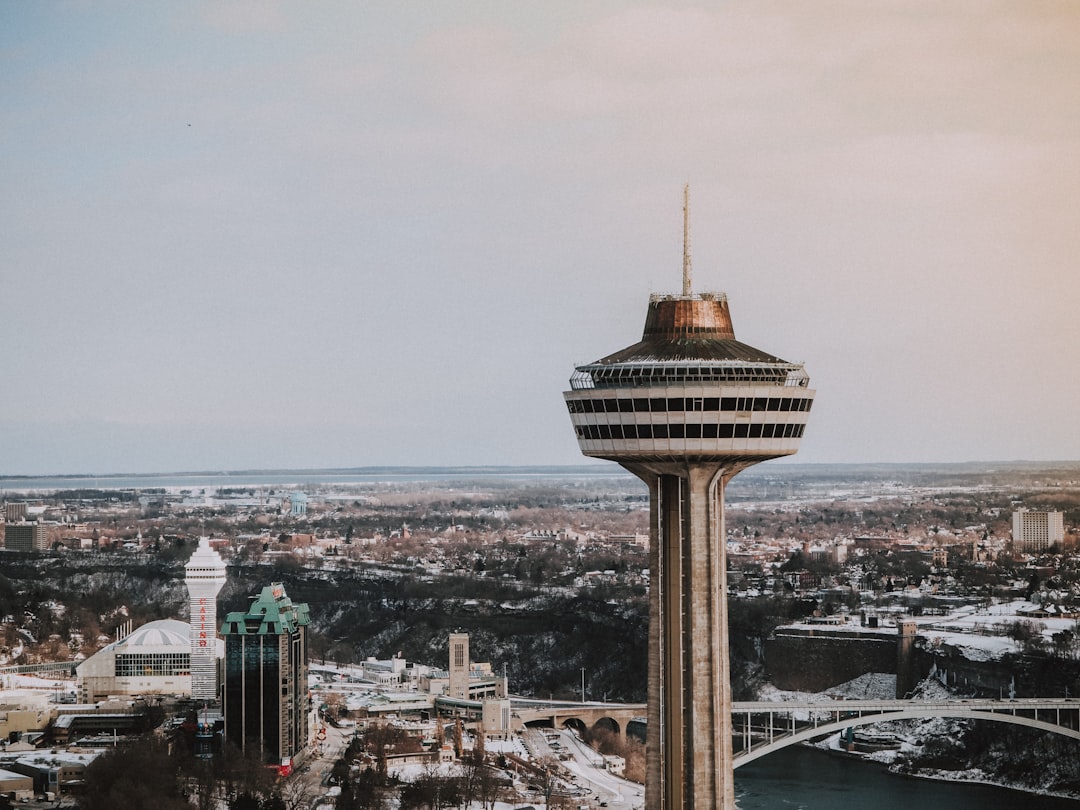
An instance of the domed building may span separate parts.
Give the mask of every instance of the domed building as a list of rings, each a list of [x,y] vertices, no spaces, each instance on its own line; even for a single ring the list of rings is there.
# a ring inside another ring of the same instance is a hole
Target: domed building
[[[167,619],[147,623],[126,636],[111,643],[77,666],[76,670],[79,700],[83,703],[93,703],[111,696],[159,694],[190,695],[192,686],[190,661],[191,653],[191,630],[189,624],[177,620]]]

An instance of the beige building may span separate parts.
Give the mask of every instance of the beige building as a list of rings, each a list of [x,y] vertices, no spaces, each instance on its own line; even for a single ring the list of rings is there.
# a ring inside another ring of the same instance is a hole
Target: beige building
[[[0,739],[11,740],[12,735],[44,730],[48,724],[52,715],[47,695],[30,692],[10,691],[0,693]]]
[[[33,777],[27,774],[18,773],[8,770],[0,769],[0,794],[9,794],[17,801],[28,801],[34,798],[34,782]]]
[[[1061,544],[1064,539],[1063,513],[1055,511],[1038,511],[1021,508],[1014,512],[1012,533],[1014,546],[1025,552],[1039,552],[1047,550],[1051,545]]]
[[[508,739],[511,734],[511,703],[509,699],[488,699],[483,701],[482,714],[482,728],[484,735],[490,739]]]
[[[468,699],[469,695],[468,690],[470,666],[469,653],[469,635],[465,633],[451,633],[449,639],[449,672],[448,697],[460,699]]]

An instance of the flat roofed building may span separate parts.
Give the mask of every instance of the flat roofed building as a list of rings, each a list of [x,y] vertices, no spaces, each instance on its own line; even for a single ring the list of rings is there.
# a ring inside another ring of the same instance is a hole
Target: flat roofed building
[[[33,779],[35,791],[50,793],[57,795],[85,787],[85,773],[88,766],[101,752],[61,752],[43,752],[31,754],[21,757],[6,767],[9,771],[29,776]]]
[[[0,768],[0,793],[9,794],[17,801],[28,801],[34,798],[34,781],[32,776]]]
[[[5,548],[15,551],[40,551],[48,549],[49,534],[46,525],[36,522],[5,523]]]
[[[44,730],[48,725],[52,717],[52,709],[49,703],[49,695],[31,691],[14,689],[0,692],[0,740],[17,740],[25,733]]]

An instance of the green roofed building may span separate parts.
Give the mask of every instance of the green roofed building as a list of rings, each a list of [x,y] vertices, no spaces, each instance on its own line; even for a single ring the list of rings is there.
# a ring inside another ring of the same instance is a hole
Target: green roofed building
[[[226,738],[244,751],[256,745],[267,763],[276,765],[285,776],[302,759],[308,743],[307,632],[309,613],[307,604],[294,604],[288,597],[281,582],[263,588],[246,611],[230,612],[225,619],[220,632],[225,642],[223,703]]]

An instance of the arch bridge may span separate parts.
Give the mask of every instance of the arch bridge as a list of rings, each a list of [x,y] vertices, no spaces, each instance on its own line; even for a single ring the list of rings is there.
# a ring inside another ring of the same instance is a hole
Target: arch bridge
[[[1080,740],[1080,699],[1026,698],[1028,699],[919,701],[901,700],[844,700],[831,703],[809,702],[733,702],[732,708],[735,743],[743,743],[734,756],[734,767],[738,767],[782,748],[849,728],[896,720],[942,717],[987,720],[1014,724],[1053,733]]]
[[[943,717],[985,720],[1014,724],[1080,740],[1080,698],[1023,698],[998,700],[962,699],[934,701],[890,700],[842,700],[825,703],[786,701],[732,702],[734,740],[737,749],[734,755],[734,767],[738,767],[782,748],[850,728],[891,721]],[[630,721],[644,718],[647,704],[550,703],[514,700],[514,714],[520,726],[563,728],[572,728],[581,732],[602,726],[624,737]]]
[[[539,702],[529,702],[514,700],[514,714],[522,726],[535,727],[572,728],[580,732],[591,730],[599,726],[607,729],[621,736],[625,736],[627,727],[631,720],[645,717],[647,710],[646,704],[549,703]]]

